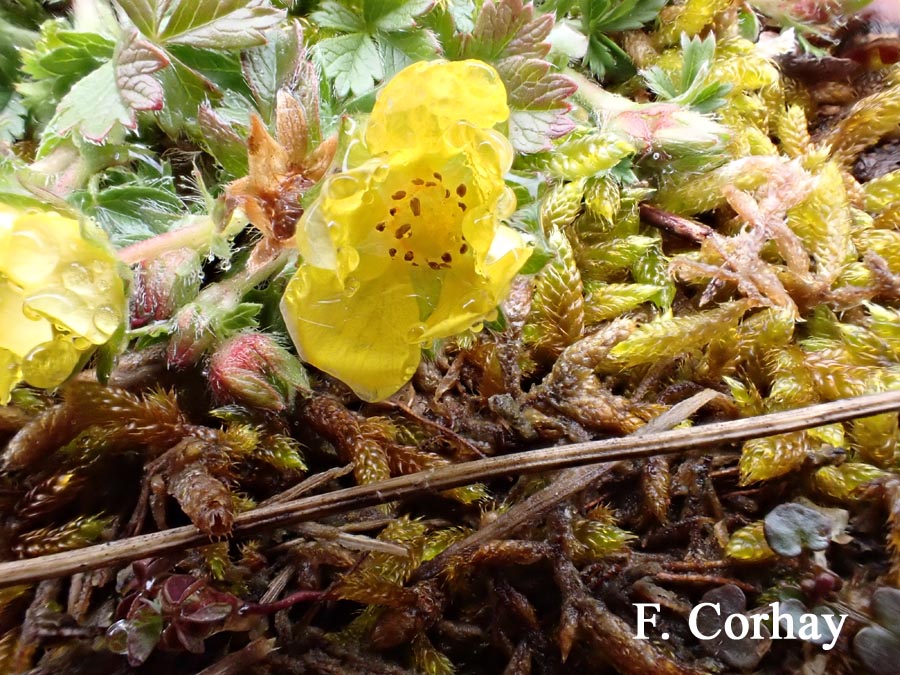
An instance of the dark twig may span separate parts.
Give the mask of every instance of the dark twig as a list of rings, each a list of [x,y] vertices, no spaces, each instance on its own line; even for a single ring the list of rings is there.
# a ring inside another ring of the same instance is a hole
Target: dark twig
[[[633,436],[561,446],[449,465],[372,484],[343,489],[251,510],[235,518],[233,536],[246,536],[267,528],[280,527],[413,496],[433,493],[504,476],[538,473],[585,465],[648,457],[659,454],[675,454],[825,425],[900,410],[900,391],[891,391],[750,418],[639,436]],[[193,526],[185,526],[65,552],[0,564],[0,586],[29,583],[160,555],[208,543],[209,539]]]
[[[640,218],[649,224],[694,242],[701,243],[713,233],[713,229],[699,222],[671,213],[647,203],[640,203]]]

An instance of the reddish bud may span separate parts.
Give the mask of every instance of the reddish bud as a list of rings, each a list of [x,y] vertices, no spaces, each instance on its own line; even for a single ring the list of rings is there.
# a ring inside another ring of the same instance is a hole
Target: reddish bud
[[[214,395],[222,403],[235,402],[276,411],[280,411],[291,405],[297,390],[308,388],[308,381],[304,370],[298,359],[281,346],[270,336],[259,333],[245,333],[229,339],[214,353],[210,361],[208,378]]]
[[[136,328],[151,322],[169,319],[177,308],[194,299],[198,295],[201,278],[201,259],[194,249],[183,248],[166,252],[154,259],[142,261],[134,270],[134,291],[131,302],[131,326]]]

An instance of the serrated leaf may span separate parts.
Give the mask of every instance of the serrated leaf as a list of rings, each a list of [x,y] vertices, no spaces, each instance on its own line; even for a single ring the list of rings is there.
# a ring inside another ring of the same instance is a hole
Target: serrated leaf
[[[520,152],[531,153],[548,149],[552,138],[563,136],[574,128],[574,123],[567,115],[571,105],[565,100],[578,89],[571,80],[563,75],[549,72],[551,66],[545,61],[513,55],[496,66],[507,87],[510,110],[510,141]]]
[[[284,17],[284,12],[271,6],[266,0],[179,0],[171,12],[159,37],[165,42],[210,49],[239,49],[264,44],[264,31],[272,27]]]
[[[163,52],[138,36],[138,32],[133,32],[121,42],[115,63],[116,84],[123,101],[132,111],[158,110],[163,107],[163,93],[162,86],[151,74],[170,64]]]
[[[429,59],[440,51],[440,45],[433,33],[417,26],[416,18],[431,8],[434,0],[372,0],[361,4],[362,14],[355,7],[328,0],[312,15],[320,24],[348,34],[323,39],[316,46],[316,54],[327,76],[334,81],[336,95],[343,97],[350,93],[359,98],[373,90],[375,84],[414,62]]]
[[[94,218],[108,234],[113,245],[120,248],[168,230],[173,223],[180,217],[183,206],[180,200],[173,192],[157,187],[137,185],[109,186],[94,195],[76,193],[72,198],[82,211]]]
[[[155,37],[168,1],[162,0],[115,0],[138,30],[145,35]]]
[[[446,0],[446,7],[452,19],[455,29],[461,33],[470,33],[474,28],[474,15],[476,7],[473,0]]]
[[[207,79],[178,61],[173,61],[170,67],[162,70],[158,75],[166,95],[166,104],[157,114],[157,122],[164,132],[174,139],[183,132],[197,133],[197,115],[200,104],[208,99],[218,100],[222,95],[216,86]]]
[[[13,94],[8,100],[0,112],[0,142],[6,142],[11,143],[22,137],[25,131],[25,120],[28,112],[22,103],[20,96]]]
[[[637,29],[656,18],[662,8],[668,0],[589,0],[582,3],[584,18],[593,31],[608,32],[614,32]]]
[[[54,133],[62,135],[75,130],[87,139],[98,143],[103,141],[117,123],[133,130],[136,126],[136,112],[142,110],[157,110],[163,106],[162,88],[151,75],[169,64],[165,55],[159,50],[140,38],[133,32],[121,42],[112,61],[104,64],[76,83],[60,103],[49,127]]]
[[[543,59],[551,47],[546,41],[553,27],[553,17],[549,14],[543,14],[535,18],[533,4],[523,4],[522,0],[486,0],[478,14],[472,33],[457,37],[459,58],[475,58],[489,62],[497,69],[507,89],[510,109],[509,136],[514,147],[521,152],[531,153],[550,148],[550,140],[568,133],[575,126],[567,115],[571,106],[565,100],[578,89],[570,79],[560,73],[551,73],[551,64]]]
[[[245,138],[238,134],[233,125],[206,103],[200,105],[198,116],[198,122],[205,147],[224,169],[234,176],[241,176],[246,174],[248,169],[247,146]]]
[[[627,53],[607,36],[601,35],[590,35],[585,60],[590,70],[597,78],[602,79],[612,77],[618,80],[624,80],[634,75],[636,70]]]
[[[440,46],[435,37],[430,31],[421,30],[409,32],[395,32],[380,36],[378,41],[381,48],[385,73],[395,73],[414,62],[429,59],[439,50]]]
[[[344,32],[365,32],[366,26],[365,21],[361,15],[340,3],[333,0],[327,0],[320,4],[318,9],[310,15],[310,19],[319,27]]]
[[[75,130],[87,139],[98,143],[103,141],[117,122],[125,126],[134,125],[133,115],[124,105],[117,89],[114,65],[110,62],[103,65],[79,81],[60,102],[55,116],[49,125],[49,129],[55,133],[63,135]]]
[[[220,318],[215,329],[216,334],[221,338],[226,338],[241,331],[258,328],[258,316],[263,306],[259,303],[241,302],[236,308]]]
[[[586,61],[593,74],[599,78],[610,76],[621,80],[631,76],[636,72],[628,54],[606,34],[620,31],[636,29],[656,18],[661,8],[666,4],[666,0],[584,0],[580,3],[583,28],[589,39]]]
[[[415,18],[425,12],[434,4],[432,0],[367,0],[363,6],[363,15],[368,26],[376,31],[386,33],[408,29],[415,25]]]
[[[252,93],[257,109],[265,121],[271,122],[274,103],[278,89],[285,88],[292,91],[300,82],[306,83],[315,77],[314,67],[306,58],[306,51],[303,45],[303,36],[299,23],[295,22],[288,27],[269,31],[266,35],[267,44],[246,50],[241,55],[241,64],[244,77]],[[315,122],[315,115],[310,115],[310,122]]]
[[[369,35],[362,33],[353,33],[347,35],[326,39],[316,44],[316,52],[327,76],[334,80],[336,94],[342,97],[351,92],[358,95],[370,90],[384,77],[384,71],[378,50],[374,41]]]
[[[525,4],[520,0],[487,0],[482,6],[471,34],[464,37],[462,51],[463,58],[476,58],[487,61],[496,61],[509,56],[544,57],[549,50],[549,45],[542,44],[549,34],[553,24],[552,15],[543,15],[535,19],[532,3]]]

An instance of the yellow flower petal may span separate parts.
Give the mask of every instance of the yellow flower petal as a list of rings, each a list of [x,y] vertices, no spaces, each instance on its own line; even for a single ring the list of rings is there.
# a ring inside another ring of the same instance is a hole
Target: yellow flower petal
[[[10,389],[22,379],[34,386],[46,388],[59,385],[71,374],[87,349],[108,341],[125,319],[125,293],[116,258],[100,233],[85,238],[78,222],[55,213],[31,211],[22,212],[0,205],[0,369],[0,403],[8,402]]]
[[[407,284],[401,282],[381,284],[376,295],[354,287],[349,288],[330,271],[307,266],[300,269],[288,286],[282,301],[282,310],[288,329],[301,357],[343,381],[365,400],[380,400],[392,394],[411,378],[420,360],[420,347],[409,340],[409,329],[418,322],[418,305]]]
[[[504,181],[514,156],[509,140],[490,128],[507,117],[506,93],[495,71],[485,64],[470,61],[418,63],[399,73],[383,90],[363,132],[367,140],[347,155],[348,169],[325,180],[319,195],[298,223],[297,244],[303,260],[282,301],[282,313],[301,356],[309,363],[345,381],[362,399],[377,400],[393,394],[414,374],[423,344],[466,330],[492,316],[530,252],[521,235],[500,223],[515,209],[515,197]]]
[[[416,63],[404,69],[388,82],[379,94],[367,125],[366,136],[369,151],[374,154],[397,152],[413,149],[433,149],[435,144],[455,123],[464,122],[475,127],[487,129],[509,117],[506,90],[496,70],[488,64],[474,60],[452,62],[436,61]]]

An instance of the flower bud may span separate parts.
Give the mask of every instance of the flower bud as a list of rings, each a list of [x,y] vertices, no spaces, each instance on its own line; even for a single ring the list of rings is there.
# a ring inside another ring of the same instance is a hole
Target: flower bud
[[[306,374],[298,359],[281,346],[270,336],[259,333],[244,333],[229,339],[215,352],[210,360],[208,378],[215,397],[222,403],[234,402],[276,411],[281,411],[292,404],[297,389],[307,389],[309,385]]]
[[[155,259],[140,262],[134,272],[134,291],[131,302],[131,326],[136,328],[151,322],[168,319],[177,308],[194,299],[198,295],[201,278],[201,261],[196,249],[183,248],[164,253]]]

